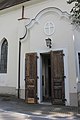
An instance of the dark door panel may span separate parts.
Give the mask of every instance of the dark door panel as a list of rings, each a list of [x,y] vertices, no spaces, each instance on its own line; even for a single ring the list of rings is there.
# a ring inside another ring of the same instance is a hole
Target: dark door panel
[[[52,100],[52,104],[64,104],[64,100],[65,96],[64,91],[64,66],[63,55],[63,51],[53,51],[55,52],[51,51],[51,86]]]
[[[25,58],[25,101],[28,103],[36,103],[37,102],[37,98],[36,100],[37,96],[36,97],[37,93],[37,54],[35,53],[26,53]]]

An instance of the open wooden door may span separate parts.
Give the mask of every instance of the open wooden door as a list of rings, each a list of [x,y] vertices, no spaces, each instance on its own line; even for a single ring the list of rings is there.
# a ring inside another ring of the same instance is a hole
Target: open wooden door
[[[25,101],[28,103],[37,103],[37,54],[35,53],[26,53],[25,58]]]
[[[65,99],[63,98],[65,98],[64,83],[64,66],[63,55],[64,57],[63,51],[53,51],[55,52],[51,51],[51,92],[52,96],[51,94],[52,98],[52,104],[64,104],[65,103]]]

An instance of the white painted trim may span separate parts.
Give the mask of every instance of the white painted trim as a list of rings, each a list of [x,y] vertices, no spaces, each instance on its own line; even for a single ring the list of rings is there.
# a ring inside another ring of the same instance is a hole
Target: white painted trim
[[[20,38],[23,39],[27,36],[26,35],[28,36],[28,30],[32,27],[34,27],[32,26],[36,23],[39,23],[40,18],[45,14],[49,12],[51,12],[53,15],[55,13],[59,15],[61,19],[62,18],[67,18],[65,19],[70,20],[71,23],[70,17],[69,19],[70,14],[68,14],[65,10],[64,12],[59,9],[60,8],[52,7],[49,7],[42,9],[34,18],[30,20],[28,24],[25,25],[26,32],[23,34],[25,35]]]
[[[77,83],[80,82],[80,78],[79,71],[79,64],[78,53],[80,53],[80,51],[76,51],[76,56],[77,56],[76,60],[77,64],[76,68],[77,70]]]
[[[41,77],[42,73],[41,74],[42,70],[41,67],[42,61],[40,57],[40,53],[38,51],[37,53],[38,57],[39,57],[37,61],[37,76],[39,76],[39,79],[37,79],[37,93],[38,99],[39,97],[38,103],[41,103],[42,99],[42,90],[41,92],[42,88],[42,75]]]
[[[23,39],[27,36],[26,35],[28,36],[28,31],[35,23],[39,23],[40,18],[45,14],[49,12],[51,12],[53,15],[54,12],[60,16],[60,17],[65,18],[69,20],[71,20],[69,18],[70,15],[65,11],[63,13],[59,8],[53,7],[48,7],[43,9],[32,19],[31,19],[29,23],[25,25],[25,29],[27,29],[24,31],[27,31],[23,34],[25,35],[20,38]],[[70,22],[71,22],[72,21],[70,21]]]
[[[53,22],[54,21],[47,21],[44,26],[44,33],[49,36],[53,34],[55,30],[55,26]],[[50,28],[50,24],[52,24],[52,28],[51,28]],[[49,24],[48,28],[47,25],[47,24]],[[48,29],[48,33],[47,30],[46,29]],[[51,31],[50,29],[51,29],[53,30]]]
[[[68,54],[66,49],[63,49],[63,53],[65,54],[64,59],[64,75],[66,76],[65,81],[65,99],[67,100],[65,104],[67,106],[71,105],[70,104],[70,100],[69,91],[69,83],[68,70]]]
[[[53,7],[48,7],[44,9],[39,12],[35,17],[36,18],[31,19],[31,20],[26,26],[28,29],[32,27],[36,22],[39,23],[40,18],[46,13],[50,12],[54,13],[54,12],[58,14],[60,17],[64,17],[68,19],[69,19],[69,15],[66,11],[62,12],[59,8]]]
[[[3,43],[5,39],[7,40],[5,37],[0,41],[0,60],[1,58],[1,49],[2,43]]]
[[[0,42],[0,62],[1,60],[1,48],[4,41],[6,40],[8,44],[8,49],[7,54],[8,52],[7,57],[7,73],[0,73],[0,75],[7,75],[8,71],[8,64],[9,52],[9,45],[8,41],[4,36]]]

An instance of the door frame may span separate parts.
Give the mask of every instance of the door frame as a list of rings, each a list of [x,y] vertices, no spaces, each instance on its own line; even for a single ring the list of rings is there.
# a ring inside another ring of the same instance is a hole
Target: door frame
[[[78,77],[77,82],[79,82],[80,84],[80,79],[79,70],[80,72],[79,67],[79,62],[78,53],[80,53],[80,51],[76,51],[76,58],[77,70],[77,75]]]
[[[67,100],[65,104],[66,105],[70,105],[69,91],[69,85],[68,72],[68,53],[66,49],[64,48],[62,49],[51,49],[53,50],[51,51],[56,51],[63,50],[63,52],[65,55],[63,59],[64,59],[64,76],[66,76],[65,80],[64,78],[65,86],[65,99]],[[37,53],[39,58],[38,61],[37,65],[38,63],[37,67],[39,68],[37,68],[38,72],[37,71],[38,75],[39,76],[40,76],[38,80],[37,87],[38,92],[39,102],[40,104],[42,101],[42,90],[41,92],[42,88],[42,59],[41,54],[45,53],[49,53],[51,50],[49,51],[45,51],[39,52]],[[67,92],[66,93],[66,91],[67,91]]]

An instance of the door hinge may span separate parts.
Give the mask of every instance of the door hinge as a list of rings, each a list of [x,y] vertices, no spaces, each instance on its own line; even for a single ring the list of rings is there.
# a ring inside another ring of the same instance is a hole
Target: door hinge
[[[66,78],[66,76],[62,76],[65,78]]]
[[[65,54],[64,53],[60,53],[60,55],[65,56]]]
[[[37,55],[37,60],[39,58]]]
[[[64,52],[62,55],[65,56]]]
[[[37,78],[38,79],[39,79],[38,75]]]

